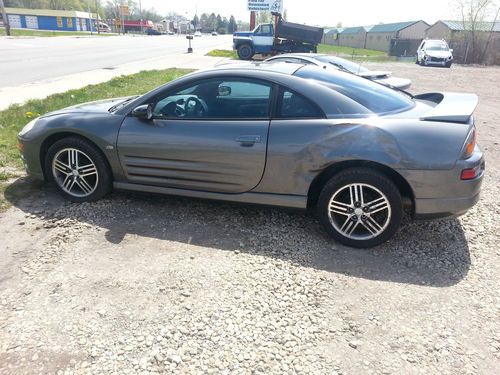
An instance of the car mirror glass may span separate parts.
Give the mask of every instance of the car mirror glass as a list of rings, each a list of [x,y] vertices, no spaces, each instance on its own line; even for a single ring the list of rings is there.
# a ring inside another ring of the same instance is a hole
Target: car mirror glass
[[[145,104],[137,107],[132,111],[132,116],[142,119],[151,120],[153,117],[153,104]]]
[[[231,87],[223,85],[220,85],[218,88],[218,96],[223,97],[228,96],[230,95],[232,91]]]

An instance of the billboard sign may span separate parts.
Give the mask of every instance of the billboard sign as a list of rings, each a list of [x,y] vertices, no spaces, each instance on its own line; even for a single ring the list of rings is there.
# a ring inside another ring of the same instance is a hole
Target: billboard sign
[[[276,12],[279,13],[283,13],[283,0],[248,0],[248,10],[251,11]]]
[[[120,5],[119,8],[119,12],[120,16],[129,16],[130,14],[129,10],[129,6],[127,5]]]

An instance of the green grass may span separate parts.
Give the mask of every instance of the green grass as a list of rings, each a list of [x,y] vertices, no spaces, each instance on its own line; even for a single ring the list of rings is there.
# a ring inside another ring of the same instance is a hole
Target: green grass
[[[24,125],[38,116],[55,110],[85,102],[104,99],[145,93],[162,84],[184,75],[193,71],[186,69],[167,69],[158,71],[144,71],[133,75],[121,76],[100,84],[90,85],[81,89],[72,90],[59,94],[52,95],[44,99],[31,100],[22,105],[12,105],[7,109],[0,112],[0,211],[8,206],[4,198],[3,193],[8,184],[8,180],[16,176],[8,170],[18,171],[23,167],[17,148],[17,135]]]
[[[230,50],[215,49],[206,54],[206,56],[217,57],[230,58],[237,59],[238,57],[236,51]]]
[[[342,46],[338,46],[323,44],[318,45],[318,53],[331,54],[347,55],[354,56],[366,56],[370,57],[375,56],[386,56],[386,52],[367,49],[355,48]]]
[[[11,36],[22,36],[43,37],[47,37],[70,36],[87,36],[91,35],[90,32],[86,32],[82,31],[79,32],[75,31],[53,31],[43,30],[21,29],[11,29]],[[93,35],[98,36],[98,35],[103,36],[112,36],[117,34],[105,33],[97,34],[97,32],[94,32]],[[0,27],[0,36],[6,35],[4,27]]]

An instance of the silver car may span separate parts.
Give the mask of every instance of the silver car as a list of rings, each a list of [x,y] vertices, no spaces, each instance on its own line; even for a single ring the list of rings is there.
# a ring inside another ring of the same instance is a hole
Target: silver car
[[[323,54],[303,53],[295,53],[293,54],[284,54],[271,57],[265,60],[265,62],[288,62],[302,64],[310,64],[322,67],[330,67],[351,73],[387,86],[403,90],[410,88],[411,84],[411,80],[406,78],[392,77],[390,71],[372,71],[361,65],[343,58],[335,56]]]
[[[429,93],[411,98],[391,89],[354,75],[307,65],[279,63],[250,66],[226,66],[191,74],[162,86],[142,96],[85,103],[44,115],[30,122],[18,135],[19,145],[28,174],[52,182],[65,197],[76,202],[94,201],[103,197],[114,188],[192,197],[298,208],[315,208],[327,232],[344,244],[356,247],[375,246],[389,239],[399,228],[405,204],[417,218],[431,218],[463,214],[477,202],[484,173],[484,157],[475,140],[476,131],[472,114],[478,101],[473,94]]]
[[[444,66],[450,68],[453,62],[453,50],[449,48],[449,47],[445,40],[435,40],[427,39],[422,41],[417,51],[417,58],[416,63],[421,65],[428,66],[432,65],[435,66]]]

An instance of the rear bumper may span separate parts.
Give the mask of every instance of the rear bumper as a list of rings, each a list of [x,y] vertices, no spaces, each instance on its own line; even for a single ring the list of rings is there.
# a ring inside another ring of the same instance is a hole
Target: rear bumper
[[[472,197],[458,198],[423,199],[415,199],[415,214],[414,216],[417,220],[434,219],[455,216],[459,216],[464,214],[478,202],[480,197],[480,192]]]
[[[471,157],[465,160],[459,160],[454,168],[450,170],[418,171],[407,171],[403,174],[411,186],[414,193],[414,215],[416,219],[429,219],[453,216],[459,216],[465,213],[477,203],[480,197],[480,193],[485,171],[485,163],[483,154],[478,146]],[[460,180],[462,170],[477,167],[478,171],[476,178],[469,180]]]

